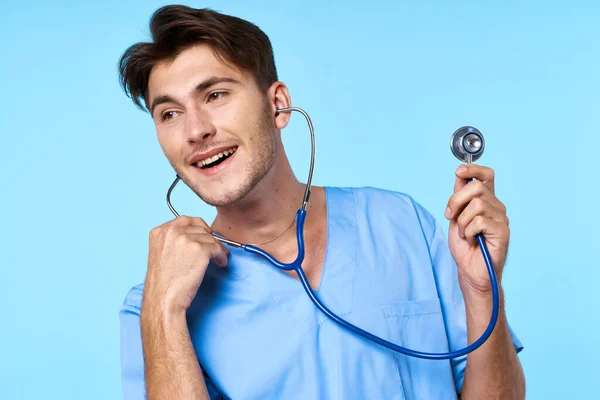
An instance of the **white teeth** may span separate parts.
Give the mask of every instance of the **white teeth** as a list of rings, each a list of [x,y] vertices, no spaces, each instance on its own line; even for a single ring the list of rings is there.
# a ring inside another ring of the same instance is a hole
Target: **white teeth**
[[[211,157],[209,157],[203,160],[198,161],[196,165],[199,167],[202,167],[206,165],[214,162],[221,158],[234,153],[236,151],[237,147],[233,147],[233,148],[226,150],[215,155]]]

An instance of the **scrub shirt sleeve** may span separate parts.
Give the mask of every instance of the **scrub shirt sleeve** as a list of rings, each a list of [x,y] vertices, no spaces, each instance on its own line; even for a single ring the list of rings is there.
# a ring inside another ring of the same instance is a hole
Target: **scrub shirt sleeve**
[[[140,327],[140,308],[143,292],[142,285],[132,288],[126,297],[119,314],[120,328],[120,344],[121,366],[121,374],[124,400],[146,400],[143,354]],[[204,375],[205,382],[211,399],[215,400],[223,398],[208,377]]]
[[[466,315],[463,295],[458,282],[457,267],[449,249],[446,235],[440,223],[435,220],[431,214],[413,200],[414,205],[426,240],[428,245],[439,298],[441,303],[450,351],[462,349],[468,345]],[[453,372],[457,392],[461,394],[467,359],[467,355],[450,360]],[[508,328],[515,349],[518,353],[524,348],[519,339],[509,324]]]

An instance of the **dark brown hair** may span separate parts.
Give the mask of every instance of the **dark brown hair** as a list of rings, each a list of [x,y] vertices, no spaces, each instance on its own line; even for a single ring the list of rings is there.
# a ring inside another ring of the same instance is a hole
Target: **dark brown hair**
[[[259,87],[265,90],[278,80],[271,43],[266,34],[254,24],[239,18],[219,13],[209,9],[196,9],[181,5],[171,5],[160,8],[154,12],[149,23],[152,42],[140,42],[129,47],[122,56],[119,63],[119,80],[123,89],[139,108],[148,110],[147,90],[150,73],[156,63],[175,59],[181,52],[197,44],[207,44],[221,60],[253,76]]]

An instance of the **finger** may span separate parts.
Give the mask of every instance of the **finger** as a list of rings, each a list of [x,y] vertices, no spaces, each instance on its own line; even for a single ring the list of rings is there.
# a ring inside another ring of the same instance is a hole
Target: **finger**
[[[212,232],[210,228],[202,226],[193,225],[189,225],[187,226],[179,227],[180,230],[186,233],[193,234],[202,234],[211,235],[212,237]]]
[[[228,252],[225,246],[220,242],[215,239],[214,243],[210,245],[209,249],[211,249],[211,257],[215,262],[218,265],[223,267],[228,265]]]
[[[210,230],[210,228],[208,225],[202,218],[185,216],[179,216],[171,221],[171,223],[175,226],[199,226],[204,227]]]
[[[457,169],[455,173],[458,178],[465,180],[470,178],[478,180],[482,182],[494,193],[495,187],[495,174],[494,170],[488,167],[483,166],[475,164],[467,164],[469,165],[462,164]]]
[[[509,224],[508,218],[504,212],[496,207],[486,200],[481,198],[475,198],[470,202],[460,214],[457,219],[458,231],[459,236],[464,239],[465,235],[464,233],[467,226],[478,216],[482,216],[507,225]]]
[[[460,190],[467,185],[467,180],[460,177],[457,175],[455,178],[454,193],[458,192]]]
[[[203,235],[205,236],[199,236],[203,243],[210,243],[214,242],[221,245],[226,254],[230,254],[229,253],[228,247],[216,237],[213,234],[212,230],[210,228],[202,227],[191,226],[183,228],[186,233]]]
[[[469,202],[476,198],[481,198],[486,200],[499,209],[505,210],[504,206],[495,196],[488,187],[478,180],[474,180],[452,195],[449,199],[445,215],[447,219],[454,219],[462,212]]]
[[[204,233],[194,233],[187,235],[190,239],[200,244],[210,259],[212,259],[217,265],[222,266],[226,266],[228,263],[228,255],[229,253],[226,247],[218,241],[211,235]]]
[[[194,235],[195,239],[202,243],[208,244],[215,243],[221,246],[225,252],[225,253],[229,253],[227,246],[215,237],[211,232],[206,232],[205,228],[195,227],[188,227],[184,229],[186,229],[186,234],[188,231],[190,235]]]
[[[201,238],[203,237],[198,235],[204,235],[204,237],[211,237],[211,231],[204,226],[192,225],[176,226],[178,225],[171,225],[166,231],[167,236],[174,238],[182,237],[189,238],[193,235],[195,236],[194,240],[197,240],[197,238]],[[186,223],[181,220],[177,223]],[[206,242],[206,240],[201,240],[201,242]]]
[[[470,245],[475,245],[477,242],[476,236],[481,233],[488,238],[494,238],[504,237],[508,238],[509,234],[509,230],[508,225],[480,215],[478,215],[467,225],[464,231],[465,238]]]

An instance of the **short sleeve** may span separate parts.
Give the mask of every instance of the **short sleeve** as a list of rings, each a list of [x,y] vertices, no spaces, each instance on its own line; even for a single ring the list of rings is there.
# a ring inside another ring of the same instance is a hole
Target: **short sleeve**
[[[121,376],[122,380],[123,390],[125,400],[145,400],[145,390],[143,356],[140,327],[140,307],[142,295],[142,289],[138,287],[134,287],[128,294],[119,313],[120,331]]]
[[[146,400],[143,352],[142,346],[140,324],[140,307],[143,293],[143,289],[142,285],[138,285],[130,290],[122,306],[119,314],[120,332],[121,375],[124,398],[124,400]],[[223,399],[208,376],[204,375],[205,381],[211,400]]]
[[[435,220],[432,215],[416,202],[415,207],[425,236],[428,244],[434,274],[445,323],[450,351],[460,350],[468,345],[466,315],[463,295],[459,285],[457,267],[449,249],[446,235],[440,223]],[[457,392],[461,394],[467,359],[467,355],[450,360]],[[515,333],[508,323],[509,332],[517,354],[522,350],[523,346]]]

